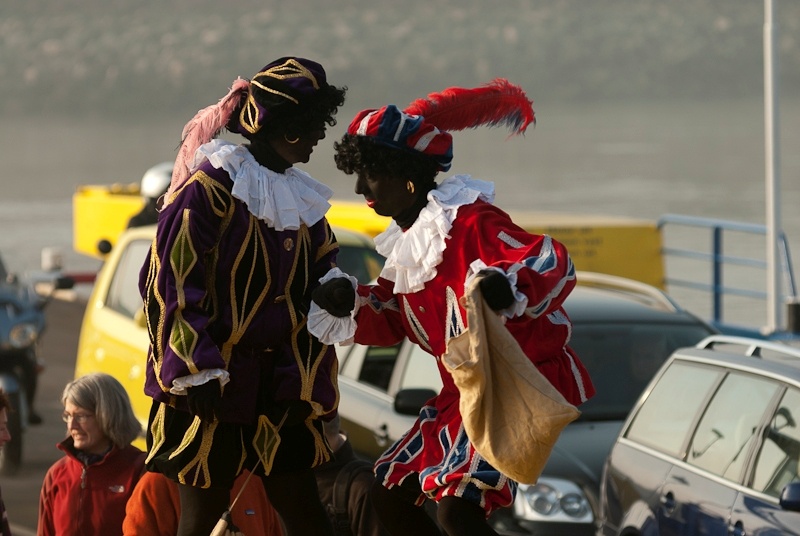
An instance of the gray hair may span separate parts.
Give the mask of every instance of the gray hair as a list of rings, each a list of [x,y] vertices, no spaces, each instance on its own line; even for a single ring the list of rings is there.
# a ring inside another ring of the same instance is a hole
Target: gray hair
[[[81,408],[92,412],[103,433],[119,448],[124,448],[137,438],[141,431],[141,424],[135,416],[127,393],[121,383],[112,376],[104,373],[92,373],[76,379],[67,384],[62,395],[61,401],[65,406],[68,401]]]

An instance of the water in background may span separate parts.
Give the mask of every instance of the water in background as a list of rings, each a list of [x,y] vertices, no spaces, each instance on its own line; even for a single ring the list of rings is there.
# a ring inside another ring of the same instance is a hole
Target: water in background
[[[695,103],[645,103],[601,104],[562,108],[536,101],[538,124],[523,138],[508,139],[505,130],[483,129],[455,134],[455,159],[452,173],[464,173],[497,182],[497,204],[505,209],[608,214],[653,219],[670,212],[764,224],[765,216],[763,103],[754,100]],[[173,157],[185,116],[144,123],[120,122],[110,119],[50,118],[47,124],[4,120],[3,167],[3,194],[0,198],[0,252],[12,271],[38,270],[42,247],[61,248],[68,271],[97,270],[100,262],[72,251],[72,194],[79,184],[137,183],[148,166]],[[782,218],[793,251],[800,251],[800,213],[795,209],[800,201],[800,102],[781,102]],[[340,137],[355,108],[341,111],[341,124],[331,129],[306,168],[313,176],[333,187],[337,198],[360,201],[353,191],[353,180],[334,168],[331,143]],[[706,316],[708,301],[675,292],[678,300]],[[733,243],[728,247],[752,249],[761,245]],[[688,235],[705,248],[705,236]],[[738,277],[761,280],[764,274],[746,274]]]

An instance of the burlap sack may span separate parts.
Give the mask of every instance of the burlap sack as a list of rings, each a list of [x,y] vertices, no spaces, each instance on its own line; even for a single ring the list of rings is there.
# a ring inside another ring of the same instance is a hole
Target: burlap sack
[[[478,453],[502,473],[518,482],[531,484],[537,481],[555,443],[564,427],[580,415],[579,410],[568,402],[528,359],[499,316],[485,304],[476,279],[465,296],[469,329],[449,342],[443,361],[460,392],[460,410],[467,435]]]

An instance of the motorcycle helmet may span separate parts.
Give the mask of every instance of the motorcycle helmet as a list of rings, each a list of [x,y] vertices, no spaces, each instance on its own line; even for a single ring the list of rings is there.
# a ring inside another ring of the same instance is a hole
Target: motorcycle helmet
[[[155,199],[165,193],[170,184],[173,168],[173,162],[162,162],[148,169],[144,174],[141,180],[140,187],[140,194],[145,197]]]

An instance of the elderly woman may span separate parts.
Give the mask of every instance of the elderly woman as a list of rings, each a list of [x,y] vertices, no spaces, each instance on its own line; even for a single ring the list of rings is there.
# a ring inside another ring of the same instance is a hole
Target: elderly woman
[[[134,415],[129,398],[122,385],[112,376],[102,373],[94,373],[77,379],[66,385],[62,395],[63,419],[67,427],[67,438],[56,446],[65,453],[46,473],[40,495],[38,529],[38,536],[83,536],[88,534],[121,535],[126,504],[144,469],[145,453],[130,444],[141,433],[141,425]]]
[[[459,392],[441,360],[449,340],[465,330],[468,319],[461,300],[475,275],[482,274],[479,287],[489,307],[508,318],[505,325],[530,361],[575,406],[593,396],[593,387],[582,364],[567,345],[572,327],[561,305],[575,284],[575,270],[565,247],[548,236],[532,235],[513,223],[507,214],[492,204],[495,189],[491,183],[457,175],[435,183],[436,174],[451,167],[453,141],[448,131],[487,125],[508,124],[521,134],[534,119],[532,104],[521,89],[500,78],[487,86],[471,89],[453,88],[417,101],[403,111],[392,105],[358,113],[341,141],[334,145],[336,164],[344,173],[357,175],[355,190],[376,213],[394,219],[386,231],[375,238],[377,249],[387,260],[377,284],[368,286],[331,273],[314,293],[313,332],[331,343],[354,339],[357,343],[389,346],[407,337],[437,358],[443,383],[442,391],[425,405],[413,427],[377,461],[373,497],[382,521],[392,534],[439,535],[438,530],[419,506],[426,497],[438,502],[438,519],[448,535],[495,534],[485,520],[493,510],[512,504],[517,484],[489,464],[476,450],[465,433],[459,409]]]
[[[234,480],[246,467],[258,476],[290,535],[331,535],[333,530],[320,502],[312,468],[330,459],[330,450],[323,437],[321,420],[334,416],[338,401],[335,350],[309,334],[305,323],[313,289],[335,263],[338,246],[325,217],[332,191],[293,165],[307,162],[344,100],[345,90],[329,84],[322,65],[304,58],[284,57],[267,64],[249,80],[236,79],[229,93],[216,104],[201,110],[185,127],[170,186],[160,210],[157,235],[141,273],[140,285],[151,342],[145,390],[154,400],[148,426],[148,470],[160,472],[178,483],[181,507],[178,535],[208,535],[226,508]],[[241,144],[214,138],[224,129],[245,137]]]

